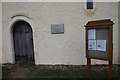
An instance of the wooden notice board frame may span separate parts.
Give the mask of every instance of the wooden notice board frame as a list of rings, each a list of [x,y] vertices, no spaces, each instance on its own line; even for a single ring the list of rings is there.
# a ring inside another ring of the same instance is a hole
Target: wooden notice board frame
[[[85,27],[85,31],[86,35],[85,34],[86,40],[86,50],[87,66],[87,78],[90,78],[91,59],[95,59],[104,60],[109,62],[109,78],[112,78],[112,70],[113,54],[113,25],[114,25],[113,21],[112,21],[109,19],[104,19],[104,20],[88,21],[88,23],[83,27]],[[102,44],[104,45],[103,48],[104,49],[99,49],[99,47],[98,46],[102,46],[103,45]],[[96,44],[100,44],[100,42],[105,42],[103,43],[100,45],[99,45]],[[93,46],[94,45],[98,45],[97,46]],[[92,34],[92,39],[91,37]],[[91,34],[90,32],[91,30]],[[92,45],[93,47],[91,47]]]

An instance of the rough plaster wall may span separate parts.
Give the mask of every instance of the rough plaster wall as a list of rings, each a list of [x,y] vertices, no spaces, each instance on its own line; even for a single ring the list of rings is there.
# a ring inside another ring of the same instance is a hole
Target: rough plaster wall
[[[118,35],[118,9],[118,4],[116,3],[95,3],[95,7],[94,10],[89,10],[89,11],[85,9],[85,3],[79,3],[81,2],[73,3],[67,3],[63,2],[59,3],[50,3],[44,2],[46,3],[3,3],[3,27],[2,29],[3,33],[2,33],[4,37],[3,36],[3,41],[5,41],[5,42],[2,46],[3,53],[4,53],[2,57],[4,57],[3,60],[3,62],[11,62],[15,61],[13,59],[12,45],[10,40],[11,38],[10,32],[10,28],[8,25],[10,21],[12,16],[17,15],[24,15],[30,17],[31,20],[33,24],[34,41],[34,45],[35,63],[38,64],[63,64],[84,65],[86,64],[85,51],[85,30],[84,26],[89,20],[108,19],[110,18],[115,23],[113,31],[114,35],[114,41],[113,39],[114,46],[114,50],[113,48],[114,54],[114,63],[118,63],[118,37],[115,35]],[[63,23],[64,25],[65,30],[64,34],[51,34],[51,30],[50,25],[55,23],[59,24]],[[93,60],[92,63],[94,64],[103,63],[101,64],[105,64],[108,62],[104,61]]]
[[[2,46],[1,44],[2,42],[2,2],[0,0],[0,64],[2,61],[2,50],[1,52],[2,48],[1,50]]]
[[[2,2],[0,0],[0,80],[2,77],[2,67],[1,62],[2,64]]]
[[[1,66],[2,62],[2,2],[0,0],[0,80],[2,77],[2,64]]]
[[[119,13],[118,11],[118,48],[120,48],[120,3],[119,1],[118,9]],[[118,49],[118,62],[120,65],[120,49]]]

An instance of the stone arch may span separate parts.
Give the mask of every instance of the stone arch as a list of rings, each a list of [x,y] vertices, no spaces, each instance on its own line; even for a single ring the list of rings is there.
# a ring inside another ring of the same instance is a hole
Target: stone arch
[[[13,36],[13,25],[18,22],[21,21],[27,22],[30,26],[32,30],[33,40],[34,38],[34,32],[33,25],[29,17],[20,15],[16,16],[11,17],[12,20],[9,22],[9,30],[11,38],[10,41],[11,39],[10,43],[11,41],[10,46],[11,44],[11,49],[12,55],[11,53],[13,60],[12,58],[13,61],[11,62],[15,63],[15,59],[14,52],[15,54],[14,49]],[[33,41],[33,46],[34,46],[34,39]],[[35,56],[34,55],[34,57],[35,57]],[[35,58],[34,59],[35,61]],[[33,48],[34,48],[34,47],[33,47]]]

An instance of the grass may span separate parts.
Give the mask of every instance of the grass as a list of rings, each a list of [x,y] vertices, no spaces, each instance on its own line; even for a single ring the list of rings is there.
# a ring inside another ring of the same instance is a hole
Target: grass
[[[54,69],[56,70],[52,69],[44,69],[46,68],[42,69],[36,69],[38,68],[31,70],[30,74],[27,76],[30,78],[85,78],[86,75],[85,70],[79,70],[81,71],[75,70],[66,70]]]
[[[25,65],[19,65],[21,67],[28,68],[29,70],[28,75],[27,73],[27,78],[30,78],[28,79],[33,78],[86,78],[86,70],[85,68],[77,69],[60,69],[46,68],[40,68],[39,66],[29,65],[31,64],[27,64]],[[91,69],[91,78],[108,78],[108,68],[105,68],[101,70],[95,70],[94,67]],[[8,66],[8,64],[2,67],[2,75],[3,73],[2,77],[5,78],[11,77],[8,75],[17,68],[15,67],[18,66],[18,65],[13,64],[15,65],[9,64]],[[120,75],[119,76],[120,71],[116,70],[113,70],[113,78],[118,78]]]
[[[8,78],[10,73],[14,70],[12,69],[15,69],[16,66],[11,64],[4,64],[6,65],[2,66],[2,78]]]
[[[37,68],[32,70],[31,70],[30,74],[27,76],[30,78],[86,78],[86,70],[85,69],[77,70],[71,70],[73,69],[69,70],[63,70],[55,69],[57,70],[49,69],[41,69]],[[109,70],[105,69],[100,71],[92,70],[91,71],[91,78],[108,78],[108,71]],[[113,78],[118,78],[118,71],[113,71]]]

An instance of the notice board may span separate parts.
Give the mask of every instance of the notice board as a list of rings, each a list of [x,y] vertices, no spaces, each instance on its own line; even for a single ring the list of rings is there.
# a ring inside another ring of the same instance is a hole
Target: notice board
[[[109,73],[108,75],[111,80],[112,76],[112,68],[113,58],[112,60],[113,56],[113,23],[114,25],[113,21],[112,21],[109,19],[105,19],[103,20],[90,21],[85,25],[86,37],[85,35],[86,39],[86,50],[87,66],[86,70],[87,72],[87,77],[89,80],[90,76],[91,63],[91,59],[96,59],[105,60],[109,62]]]
[[[100,20],[94,21],[90,21],[85,25],[86,33],[86,57],[89,58],[97,59],[106,60],[111,60],[112,58],[113,53],[112,50],[113,52],[112,47],[113,49],[112,39],[113,35],[112,37],[112,32],[113,22],[109,19],[105,20]]]

